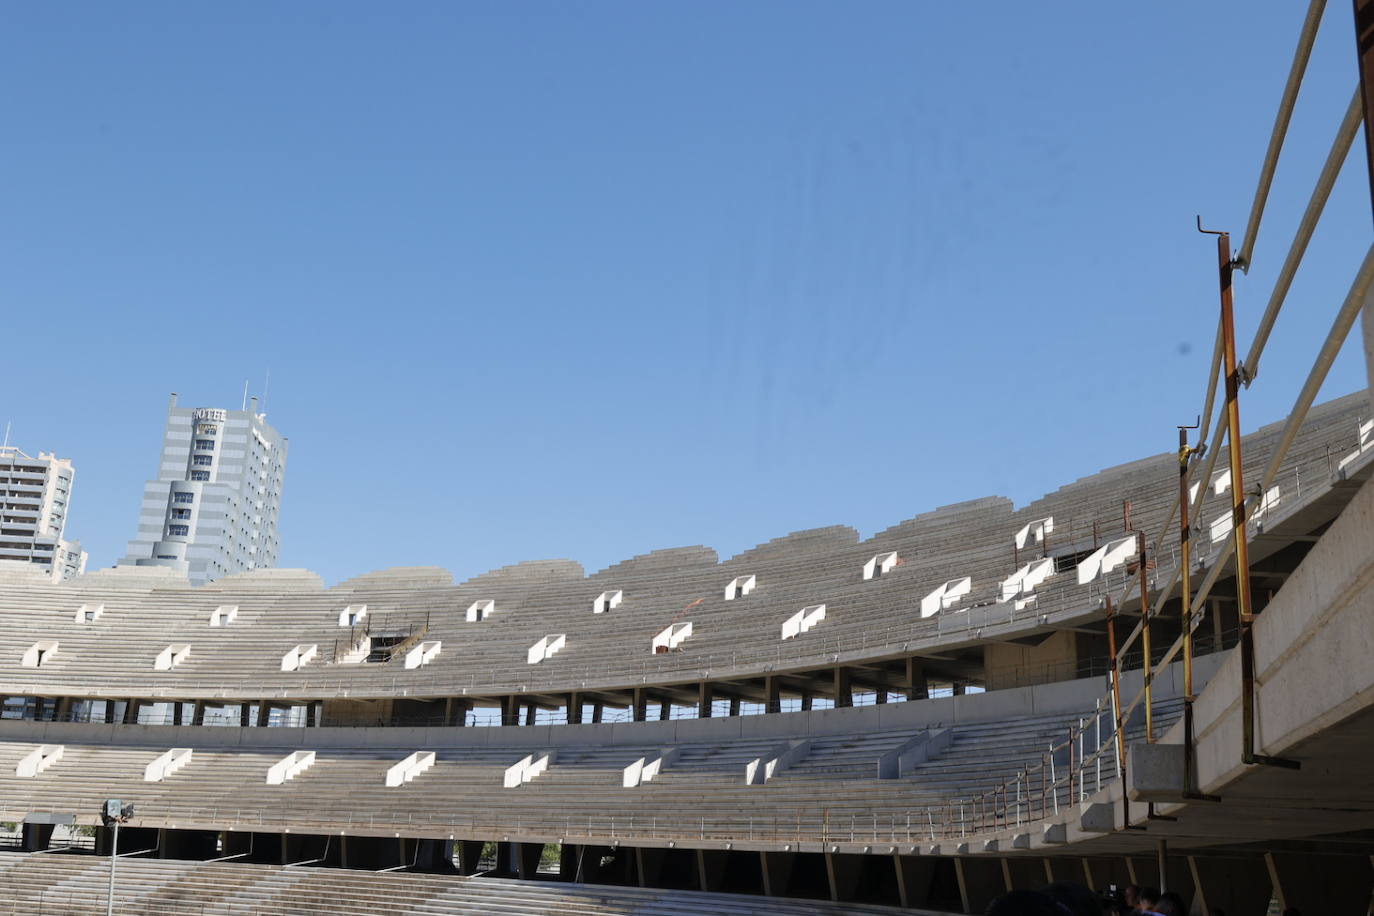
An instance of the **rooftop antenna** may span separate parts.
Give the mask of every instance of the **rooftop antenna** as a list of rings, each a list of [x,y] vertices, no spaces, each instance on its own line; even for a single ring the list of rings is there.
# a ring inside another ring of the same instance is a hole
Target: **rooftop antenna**
[[[11,421],[7,421],[5,431],[3,447],[8,448],[9,441],[11,428]]]
[[[270,368],[267,368],[262,398],[261,399],[261,412],[265,417],[267,410],[267,399],[270,387]]]
[[[248,380],[245,380],[241,411],[246,411],[247,407],[248,389]]]

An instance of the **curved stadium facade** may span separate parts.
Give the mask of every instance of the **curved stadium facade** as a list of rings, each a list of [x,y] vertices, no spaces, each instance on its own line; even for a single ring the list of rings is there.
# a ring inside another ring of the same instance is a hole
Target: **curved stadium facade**
[[[704,546],[647,553],[588,576],[572,561],[523,562],[457,584],[440,568],[387,569],[328,588],[306,570],[267,570],[192,588],[164,569],[113,568],[55,585],[12,572],[0,583],[0,818],[17,824],[26,853],[65,846],[93,827],[95,852],[111,850],[99,813],[106,798],[134,805],[119,837],[122,908],[143,913],[204,912],[761,912],[881,912],[888,906],[975,913],[1001,892],[1063,878],[1093,885],[1163,883],[1213,908],[1255,913],[1276,896],[1321,912],[1365,912],[1371,888],[1368,779],[1371,597],[1374,438],[1367,392],[1315,407],[1287,447],[1247,526],[1255,611],[1252,675],[1242,672],[1226,462],[1197,485],[1190,582],[1211,587],[1182,659],[1183,609],[1172,586],[1184,569],[1171,509],[1179,491],[1179,456],[1163,454],[1086,477],[1020,509],[997,497],[939,508],[863,540],[846,526],[792,533],[725,560]],[[2,855],[0,877],[14,912],[101,910],[108,863],[87,855]],[[1243,438],[1246,480],[1257,480],[1281,443],[1278,425]],[[1254,749],[1289,766],[1254,766],[1242,737],[1245,704],[1253,702]]]

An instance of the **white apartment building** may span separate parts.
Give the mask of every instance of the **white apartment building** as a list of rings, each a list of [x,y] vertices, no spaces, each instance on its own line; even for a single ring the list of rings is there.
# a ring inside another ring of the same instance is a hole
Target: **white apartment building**
[[[247,410],[178,407],[175,393],[171,396],[158,474],[145,485],[138,531],[118,565],[167,566],[184,573],[193,584],[203,584],[227,575],[276,565],[279,546],[278,523],[288,443],[257,409],[256,397]]]
[[[53,581],[65,580],[84,572],[87,558],[78,541],[63,540],[75,471],[70,459],[59,459],[52,453],[41,452],[35,459],[13,446],[0,447],[0,560],[23,561],[44,568]]]

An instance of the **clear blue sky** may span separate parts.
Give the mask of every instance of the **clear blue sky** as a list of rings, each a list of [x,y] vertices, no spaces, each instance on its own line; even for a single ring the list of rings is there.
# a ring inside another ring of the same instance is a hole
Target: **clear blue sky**
[[[461,578],[525,559],[571,556],[592,570],[655,548],[705,543],[728,555],[791,530],[843,522],[867,534],[937,505],[998,493],[1022,503],[1088,472],[1173,447],[1175,426],[1197,413],[1216,315],[1214,242],[1193,232],[1193,214],[1240,234],[1304,7],[1298,3],[602,2],[598,3],[7,3],[0,13],[0,170],[0,307],[5,311],[0,413],[26,451],[55,450],[79,465],[69,534],[86,542],[93,566],[112,566],[134,533],[143,482],[155,471],[168,392],[190,405],[238,407],[245,377],[257,394],[270,367],[269,419],[292,439],[284,502],[282,565],[314,568],[330,582],[391,565],[442,564]],[[1367,182],[1359,154],[1347,169],[1244,410],[1248,428],[1284,416],[1371,235]],[[1244,340],[1252,327],[1356,80],[1349,8],[1329,10],[1251,274],[1236,286]],[[1348,347],[1326,395],[1364,387],[1363,360]]]

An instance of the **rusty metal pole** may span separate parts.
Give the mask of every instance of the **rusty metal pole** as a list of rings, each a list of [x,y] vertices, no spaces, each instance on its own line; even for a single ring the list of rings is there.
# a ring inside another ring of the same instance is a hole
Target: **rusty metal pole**
[[[1371,198],[1371,205],[1374,206],[1374,128],[1374,81],[1374,0],[1354,0],[1355,34],[1365,126],[1366,149]]]
[[[1140,530],[1137,534],[1138,556],[1138,570],[1141,610],[1141,626],[1143,661],[1143,679],[1147,743],[1155,743],[1152,692],[1153,676],[1152,644],[1149,597],[1148,595],[1147,552],[1144,532]]]
[[[1105,604],[1109,657],[1109,675],[1111,691],[1119,778],[1122,788],[1123,814],[1123,828],[1129,829],[1129,803],[1126,791],[1126,752],[1122,717],[1114,605],[1109,594],[1105,599]]]
[[[1217,236],[1221,326],[1223,341],[1223,368],[1225,375],[1225,406],[1231,486],[1235,573],[1241,663],[1242,763],[1261,764],[1298,768],[1297,762],[1255,753],[1255,704],[1253,615],[1246,521],[1245,494],[1238,395],[1241,382],[1236,356],[1232,282],[1234,264],[1229,247],[1229,233],[1202,230],[1199,219],[1199,230]]]
[[[1185,794],[1195,789],[1193,782],[1194,727],[1193,716],[1194,691],[1193,678],[1193,663],[1194,647],[1192,613],[1190,501],[1189,486],[1189,460],[1194,451],[1188,445],[1188,429],[1193,427],[1178,426],[1179,454],[1180,551],[1184,682],[1183,712],[1184,782]]]

